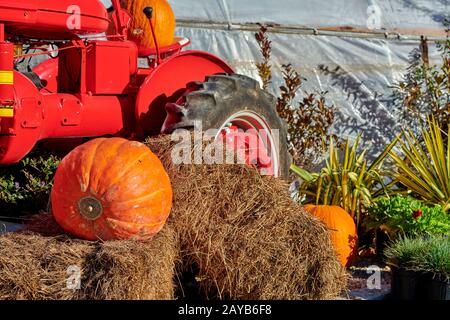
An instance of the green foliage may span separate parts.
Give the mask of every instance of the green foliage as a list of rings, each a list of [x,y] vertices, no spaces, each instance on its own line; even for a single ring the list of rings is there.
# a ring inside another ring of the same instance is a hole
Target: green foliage
[[[446,234],[450,236],[450,218],[443,210],[441,206],[437,205],[433,207],[426,206],[421,202],[412,198],[399,195],[392,197],[381,197],[374,202],[368,209],[368,214],[363,224],[367,227],[367,231],[373,230],[379,228],[388,235],[391,240],[393,240],[400,236],[438,235]]]
[[[450,279],[450,237],[437,238],[432,240],[432,244],[426,248],[424,253],[416,258],[417,264],[422,271],[431,273],[445,279]]]
[[[438,65],[431,65],[429,61],[428,52],[428,44],[426,39],[422,38],[420,50],[416,50],[411,53],[410,65],[406,74],[402,80],[394,85],[394,102],[401,112],[403,125],[411,128],[423,126],[426,122],[428,117],[433,116],[444,131],[448,131],[450,120],[450,39],[448,35],[449,20],[445,23],[447,34],[446,41],[438,42],[437,46],[440,53],[441,63]]]
[[[36,211],[46,207],[48,199],[53,183],[53,177],[59,163],[59,159],[56,156],[47,154],[48,155],[32,155],[26,158],[16,165],[8,166],[0,168],[0,204],[2,214],[16,214],[28,211]]]
[[[330,137],[337,139],[331,132],[337,110],[334,105],[328,105],[326,97],[327,92],[305,92],[301,100],[297,103],[295,103],[298,94],[305,80],[293,67],[290,63],[282,65],[283,85],[279,87],[280,92],[277,102],[277,111],[280,117],[286,121],[288,134],[288,148],[296,164],[302,166],[308,165],[316,161],[320,156],[322,151],[323,137],[326,145]],[[254,35],[261,50],[262,60],[256,64],[258,71],[263,83],[263,88],[267,90],[272,78],[272,72],[270,62],[272,42],[269,39],[267,34],[268,30],[267,26],[261,26],[260,31]]]
[[[316,173],[311,173],[297,166],[293,165],[291,169],[300,176],[303,182],[298,192],[297,199],[305,198],[303,203],[312,203],[320,205],[336,205],[341,207],[349,213],[355,220],[358,226],[371,201],[386,192],[382,177],[382,169],[385,158],[396,142],[391,143],[376,159],[369,164],[366,158],[366,149],[358,153],[361,137],[359,136],[352,145],[348,139],[344,145],[344,150],[341,152],[335,145],[333,138],[330,139],[326,163],[325,167]]]
[[[386,256],[389,264],[398,267],[408,270],[426,273],[430,273],[442,279],[450,279],[450,238],[447,236],[434,236],[432,237],[418,237],[414,238],[408,237],[402,237],[390,244],[385,251]]]
[[[423,237],[411,238],[413,237],[400,237],[400,238],[390,243],[384,252],[388,262],[390,265],[408,270],[415,271],[419,271],[419,267],[417,263],[417,258],[423,254],[427,247],[428,241]]]
[[[394,170],[390,173],[395,182],[399,183],[415,196],[430,204],[440,204],[446,212],[450,210],[450,140],[445,141],[443,137],[450,134],[450,128],[448,132],[443,132],[437,121],[433,118],[429,119],[427,127],[423,128],[421,132],[421,139],[416,138],[413,132],[409,130],[405,130],[399,141],[401,154],[391,151],[390,155],[394,162]]]

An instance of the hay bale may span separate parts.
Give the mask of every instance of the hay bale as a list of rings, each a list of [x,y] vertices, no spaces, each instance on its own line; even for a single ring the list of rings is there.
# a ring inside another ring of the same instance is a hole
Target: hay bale
[[[169,137],[161,137],[148,139],[146,144],[160,157],[170,176],[174,191],[174,202],[173,211],[168,223],[174,227],[180,240],[183,270],[196,270],[202,291],[210,298],[243,299],[331,299],[337,297],[345,286],[345,274],[333,251],[329,231],[320,221],[304,211],[300,206],[292,201],[287,191],[287,185],[281,180],[270,177],[261,177],[257,171],[246,166],[230,165],[174,165],[171,160],[171,153],[174,146]]]
[[[107,299],[138,299],[151,300],[174,299],[174,283],[175,261],[178,255],[176,234],[170,226],[165,228],[151,240],[146,242],[128,241],[94,242],[74,239],[64,235],[58,235],[44,236],[38,232],[40,227],[44,226],[50,230],[58,229],[50,215],[46,214],[33,219],[29,228],[35,232],[28,231],[18,233],[10,233],[0,237],[0,299]],[[81,288],[77,290],[68,289],[67,285],[70,275],[67,270],[71,266],[77,266],[81,272]]]

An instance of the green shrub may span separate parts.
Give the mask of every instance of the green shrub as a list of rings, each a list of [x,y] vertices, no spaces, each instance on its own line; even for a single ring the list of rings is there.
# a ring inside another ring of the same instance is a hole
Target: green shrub
[[[309,166],[321,159],[323,144],[327,145],[331,136],[340,145],[340,139],[332,133],[332,126],[335,120],[337,109],[327,98],[328,92],[324,91],[302,92],[301,98],[297,99],[300,94],[300,90],[307,79],[303,78],[299,72],[290,64],[283,64],[282,69],[283,85],[279,86],[279,91],[276,108],[279,115],[287,124],[287,139],[288,149],[293,158],[293,162],[301,167]],[[263,59],[255,64],[257,68],[263,84],[263,89],[268,90],[272,79],[272,65],[270,64],[272,49],[272,43],[269,39],[268,32],[268,26],[260,25],[260,31],[255,36]]]
[[[402,80],[392,86],[394,89],[394,103],[400,112],[401,119],[401,123],[404,127],[413,128],[419,128],[426,125],[427,120],[430,116],[434,117],[444,132],[448,132],[450,120],[450,110],[449,106],[450,94],[450,20],[446,19],[444,25],[447,36],[445,40],[437,42],[437,48],[440,55],[440,63],[431,65],[428,53],[428,43],[426,38],[422,38],[420,50],[414,50],[410,55],[410,64],[407,71]]]
[[[425,238],[421,237],[414,238],[408,237],[400,237],[400,238],[390,243],[390,244],[385,250],[385,255],[387,259],[387,263],[392,266],[399,268],[403,268],[407,270],[414,271],[419,271],[419,266],[417,262],[418,257],[423,255],[426,249],[429,244]]]
[[[444,280],[446,279],[450,279],[450,238],[447,236],[435,236],[431,237],[418,237],[414,238],[408,237],[402,237],[391,243],[385,251],[388,264],[399,268],[403,268],[407,270],[433,274],[434,276]]]
[[[410,197],[406,197],[398,195],[393,197],[382,197],[376,200],[368,209],[368,214],[364,222],[368,232],[369,230],[380,229],[388,235],[392,241],[400,235],[407,236],[432,235],[450,235],[450,218],[439,205],[432,206],[428,206],[417,200]]]
[[[425,272],[431,273],[442,278],[446,279],[450,279],[450,237],[440,238],[433,239],[432,244],[428,246],[423,254],[418,256],[417,260],[417,264],[420,269]]]
[[[428,126],[421,130],[421,139],[416,138],[410,130],[405,130],[398,138],[400,153],[393,151],[390,152],[390,157],[394,163],[394,167],[390,174],[395,183],[399,183],[416,197],[432,205],[437,204],[441,205],[446,212],[450,211],[450,140],[443,138],[450,135],[450,129],[445,133],[433,116],[428,121]]]
[[[360,151],[361,137],[359,135],[355,142],[347,140],[342,151],[335,146],[333,138],[330,138],[328,150],[324,155],[326,159],[326,164],[319,172],[311,173],[303,168],[293,165],[291,168],[303,181],[296,196],[303,204],[330,205],[334,205],[342,207],[345,210],[354,218],[358,226],[364,219],[368,206],[371,205],[372,201],[381,195],[386,194],[387,190],[384,185],[382,177],[383,173],[383,163],[388,153],[395,143],[395,141],[387,147],[377,158],[372,161],[368,160],[366,156],[367,149]]]
[[[43,154],[39,155],[33,154],[15,165],[0,167],[0,205],[2,215],[16,215],[29,212],[35,212],[46,207],[48,199],[53,183],[53,178],[60,160],[56,156],[49,154]]]

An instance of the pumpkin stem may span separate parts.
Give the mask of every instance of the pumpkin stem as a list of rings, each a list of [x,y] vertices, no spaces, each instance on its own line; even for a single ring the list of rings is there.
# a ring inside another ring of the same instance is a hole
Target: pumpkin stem
[[[103,207],[100,201],[93,197],[84,197],[78,201],[78,208],[81,215],[88,220],[95,220],[99,218],[102,214],[103,212]]]

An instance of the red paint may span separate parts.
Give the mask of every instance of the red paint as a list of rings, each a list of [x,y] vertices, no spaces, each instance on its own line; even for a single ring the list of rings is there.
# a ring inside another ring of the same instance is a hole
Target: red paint
[[[105,32],[109,25],[108,15],[106,9],[100,1],[96,0],[26,0],[0,0],[0,21],[6,22],[8,33],[28,37],[33,37],[49,39],[59,39],[75,34],[91,34]],[[67,22],[72,17],[72,11],[69,10],[74,4],[80,8],[80,29],[70,29]]]
[[[14,86],[8,82],[10,77],[13,72],[14,45],[11,43],[3,41],[4,42],[0,42],[0,107],[5,106],[12,106],[14,103]]]
[[[253,130],[248,130],[244,131],[244,128],[239,128],[236,126],[229,127],[221,133],[225,144],[231,149],[236,151],[241,159],[243,158],[246,165],[265,170],[265,175],[274,175],[274,169],[272,161],[259,135]]]
[[[160,49],[161,63],[157,64],[150,59],[148,68],[137,68],[137,49],[134,43],[126,40],[127,14],[120,8],[115,15],[116,33],[115,41],[80,40],[77,35],[107,31],[109,22],[105,8],[99,1],[87,0],[20,0],[0,0],[0,26],[4,23],[7,35],[21,37],[22,42],[27,42],[29,37],[45,39],[66,39],[67,43],[59,45],[59,58],[47,60],[33,70],[40,78],[45,88],[40,90],[24,75],[14,70],[14,85],[10,86],[14,91],[0,87],[0,98],[12,98],[16,105],[14,118],[0,118],[0,165],[18,162],[29,153],[39,140],[91,137],[110,135],[132,138],[142,137],[142,133],[158,133],[166,115],[164,108],[167,102],[177,101],[189,82],[202,81],[209,75],[220,73],[233,73],[232,69],[220,59],[205,52],[193,51],[180,52],[187,43],[177,38],[174,44]],[[66,7],[76,3],[82,10],[80,30],[69,30],[66,25]],[[13,43],[0,42],[0,67],[13,68]],[[47,44],[42,39],[38,45]],[[118,1],[114,1],[117,10]]]

